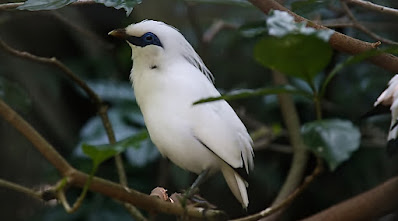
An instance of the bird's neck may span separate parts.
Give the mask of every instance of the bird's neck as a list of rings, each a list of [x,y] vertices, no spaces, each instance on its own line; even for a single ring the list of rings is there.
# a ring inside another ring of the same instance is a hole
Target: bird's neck
[[[163,50],[158,47],[150,46],[146,46],[148,47],[140,48],[142,47],[137,47],[132,50],[132,55],[133,65],[137,68],[141,70],[147,70],[154,69],[158,68],[162,64],[166,62],[167,56],[165,56]]]

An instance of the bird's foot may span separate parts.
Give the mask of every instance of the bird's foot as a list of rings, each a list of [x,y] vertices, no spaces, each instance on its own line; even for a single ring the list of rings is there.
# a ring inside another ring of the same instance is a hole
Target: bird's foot
[[[188,195],[189,190],[185,191],[187,192],[181,193],[175,193],[170,196],[171,201],[174,203],[180,203],[182,207],[190,206],[195,207],[199,207],[209,209],[215,209],[218,208],[214,205],[208,202],[208,201],[197,194],[198,191],[195,192],[194,195],[190,196],[188,196],[189,194]]]

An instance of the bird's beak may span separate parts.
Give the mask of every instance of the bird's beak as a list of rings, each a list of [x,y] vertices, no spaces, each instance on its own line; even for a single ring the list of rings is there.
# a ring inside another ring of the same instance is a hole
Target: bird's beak
[[[108,35],[118,38],[123,39],[127,39],[128,35],[129,34],[127,34],[125,29],[115,29],[108,33]]]

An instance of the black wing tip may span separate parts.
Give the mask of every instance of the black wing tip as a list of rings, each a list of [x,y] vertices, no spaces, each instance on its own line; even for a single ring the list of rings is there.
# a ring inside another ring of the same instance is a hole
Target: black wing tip
[[[390,113],[390,108],[391,107],[387,106],[381,104],[378,104],[378,105],[374,107],[365,113],[360,116],[360,120],[365,120],[363,119],[368,118],[377,115]]]
[[[194,136],[201,144],[218,157],[222,160],[234,170],[240,176],[246,181],[248,181],[249,174],[248,174],[244,164],[243,162],[243,167],[235,168],[231,166],[231,165],[226,162],[221,158],[205,144],[205,143],[195,136]],[[244,162],[243,153],[241,152],[242,163],[243,161]]]
[[[232,167],[237,174],[246,181],[248,181],[249,175],[246,171],[247,170],[243,167],[238,168],[234,168]]]

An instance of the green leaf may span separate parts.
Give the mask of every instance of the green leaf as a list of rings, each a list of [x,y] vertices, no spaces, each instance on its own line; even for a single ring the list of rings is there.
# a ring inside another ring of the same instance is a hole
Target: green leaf
[[[122,7],[126,12],[126,16],[130,15],[134,7],[142,2],[142,0],[95,0],[95,2],[103,4],[108,7],[113,7],[117,9],[121,9]]]
[[[22,10],[36,11],[39,10],[52,10],[61,8],[67,5],[77,1],[78,0],[28,0],[24,2],[24,4],[18,7],[17,8],[17,9]]]
[[[131,147],[138,148],[140,143],[145,140],[149,138],[148,132],[145,130],[142,131],[134,135],[113,144],[99,145],[95,145],[83,144],[82,147],[83,152],[93,160],[94,168],[95,168],[100,164],[110,158],[124,151],[128,148]]]
[[[332,56],[332,49],[328,43],[314,35],[293,34],[289,34],[280,38],[272,36],[263,37],[255,46],[254,51],[254,56],[257,61],[264,66],[291,76],[301,78],[311,83],[317,73],[324,69],[330,61]]]
[[[43,10],[52,10],[61,8],[69,4],[76,2],[78,0],[27,0],[24,4],[18,7],[17,9],[22,10],[28,10],[32,11]],[[127,16],[131,13],[134,7],[142,2],[142,0],[95,0],[95,2],[103,4],[108,7],[113,7],[117,9],[121,9],[121,8],[125,9]]]
[[[364,60],[381,54],[386,53],[398,54],[398,47],[387,47],[389,48],[379,49],[375,49],[369,50],[359,54],[348,57],[346,60],[336,65],[329,74],[323,83],[322,86],[320,93],[320,96],[323,96],[326,91],[326,88],[333,77],[338,73],[344,68],[347,66],[358,63]]]
[[[336,169],[341,163],[349,159],[354,151],[358,149],[360,144],[360,138],[361,136],[359,130],[350,121],[338,119],[330,119],[328,120],[323,120],[307,123],[303,125],[301,130],[304,141],[307,147],[308,148],[317,155],[325,159],[331,171]]]
[[[202,99],[193,103],[194,105],[202,103],[210,102],[220,100],[232,100],[246,98],[256,96],[261,96],[274,94],[287,93],[296,94],[300,94],[307,97],[311,99],[312,95],[307,92],[300,90],[297,89],[290,85],[285,85],[281,86],[277,86],[258,89],[254,90],[246,89],[236,90],[224,95],[216,97],[211,97]]]

